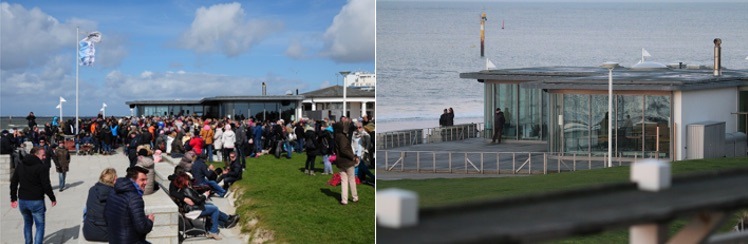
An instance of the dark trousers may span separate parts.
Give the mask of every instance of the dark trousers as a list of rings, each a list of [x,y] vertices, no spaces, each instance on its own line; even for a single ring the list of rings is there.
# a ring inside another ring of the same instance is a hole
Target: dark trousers
[[[358,177],[362,182],[366,181],[366,177],[368,176],[369,177],[371,182],[374,182],[375,180],[375,175],[369,170],[367,165],[364,163],[360,163],[358,166]]]
[[[314,165],[316,157],[316,155],[312,154],[307,154],[307,157],[305,165],[305,169],[314,171]]]
[[[228,176],[226,177],[224,177],[223,180],[224,183],[223,188],[224,190],[228,190],[231,185],[236,181],[238,180],[237,178]]]
[[[494,132],[492,140],[492,142],[496,142],[498,139],[498,143],[501,143],[501,140],[503,128],[500,126],[495,126],[494,128]]]

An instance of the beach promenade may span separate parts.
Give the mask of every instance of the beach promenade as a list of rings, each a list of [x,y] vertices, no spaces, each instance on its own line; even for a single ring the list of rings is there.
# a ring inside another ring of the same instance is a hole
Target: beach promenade
[[[109,167],[116,169],[119,177],[123,177],[128,166],[128,159],[122,153],[121,148],[115,155],[107,156],[81,156],[71,155],[70,170],[67,175],[66,188],[63,192],[59,192],[58,175],[53,166],[50,172],[50,179],[57,201],[56,207],[51,207],[49,199],[45,196],[45,202],[47,206],[44,243],[77,243],[84,238],[79,233],[82,223],[82,216],[89,190],[98,180],[99,175],[102,170]],[[22,216],[17,208],[10,208],[9,182],[0,182],[0,201],[0,215],[1,219],[0,224],[0,242],[9,244],[24,243],[23,232],[24,225]],[[219,243],[247,243],[247,240],[240,235],[240,227],[229,229],[220,229],[223,240]],[[226,199],[213,197],[211,201],[223,211],[229,214],[233,214],[235,210]],[[216,241],[202,237],[195,237],[184,241],[191,243],[216,243]],[[153,194],[164,194],[161,189]],[[169,162],[162,162],[158,164],[169,164]]]

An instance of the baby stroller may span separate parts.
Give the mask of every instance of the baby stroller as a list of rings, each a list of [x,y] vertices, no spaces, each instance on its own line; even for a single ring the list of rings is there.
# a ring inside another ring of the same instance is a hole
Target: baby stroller
[[[211,225],[211,221],[210,217],[206,216],[198,217],[193,219],[187,218],[185,210],[184,212],[184,207],[178,199],[171,197],[174,202],[176,203],[179,208],[178,227],[178,240],[180,244],[186,239],[192,237],[197,237],[201,236],[205,237],[209,233],[209,229]]]
[[[93,144],[89,143],[84,143],[84,144],[80,146],[80,151],[77,153],[80,155],[92,155],[95,153],[94,146]]]

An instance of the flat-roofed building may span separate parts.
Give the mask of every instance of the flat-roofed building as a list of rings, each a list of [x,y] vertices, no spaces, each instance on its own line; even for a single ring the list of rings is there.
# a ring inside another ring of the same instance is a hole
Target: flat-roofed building
[[[301,117],[302,111],[301,102],[304,97],[299,95],[271,95],[267,96],[220,96],[204,98],[197,100],[181,100],[177,99],[167,100],[146,100],[130,101],[126,102],[134,112],[134,116],[162,116],[193,115],[211,117],[215,118],[220,117],[229,116],[233,118],[240,117],[250,118],[251,117],[261,120],[272,120],[283,119],[287,121],[291,121]]]
[[[305,117],[320,117],[338,118],[341,116],[343,108],[343,91],[342,86],[337,85],[301,94],[305,97],[302,102],[303,107],[303,111],[308,112],[309,116]],[[346,93],[347,113],[347,117],[357,118],[366,115],[372,118],[375,116],[375,89],[370,87],[364,87],[360,88],[348,87]]]
[[[692,69],[686,66],[670,67],[641,66],[628,68],[622,67],[613,69],[613,136],[608,136],[608,69],[596,67],[551,67],[487,70],[460,74],[461,78],[477,80],[485,85],[485,131],[492,132],[495,108],[501,108],[507,120],[504,130],[504,139],[547,141],[549,151],[601,156],[607,153],[607,141],[612,138],[614,155],[626,157],[657,157],[678,160],[686,159],[687,125],[707,121],[724,121],[726,132],[746,132],[746,120],[736,113],[748,111],[748,70],[721,70],[721,75],[715,76],[711,68]]]

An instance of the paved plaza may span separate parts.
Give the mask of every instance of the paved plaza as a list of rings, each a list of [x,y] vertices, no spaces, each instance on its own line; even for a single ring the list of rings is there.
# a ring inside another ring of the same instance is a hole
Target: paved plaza
[[[70,167],[66,180],[66,189],[62,192],[58,192],[59,184],[58,175],[53,166],[50,172],[50,179],[57,201],[56,207],[51,207],[49,199],[45,196],[45,201],[47,206],[44,243],[78,243],[80,229],[82,222],[82,215],[89,189],[97,182],[100,172],[104,169],[110,167],[116,169],[119,177],[123,177],[129,164],[127,158],[119,150],[117,154],[109,156],[80,156],[72,155]],[[0,224],[0,243],[7,243],[11,244],[24,243],[23,233],[24,223],[18,208],[10,208],[10,182],[0,182],[0,216],[2,220]],[[230,229],[221,229],[222,243],[246,243],[239,233],[240,226]],[[228,203],[228,199],[215,198],[211,201],[223,211],[232,215],[236,210]],[[202,237],[195,237],[185,241],[192,243],[216,243],[216,241]],[[162,192],[157,192],[153,194],[165,194]]]

